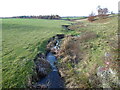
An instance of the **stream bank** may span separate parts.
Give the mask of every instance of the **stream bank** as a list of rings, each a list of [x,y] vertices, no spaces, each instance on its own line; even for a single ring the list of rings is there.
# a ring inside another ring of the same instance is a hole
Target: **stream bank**
[[[94,47],[92,45],[91,43],[88,43],[88,41],[93,39],[98,38],[97,34],[93,32],[87,32],[80,36],[71,36],[57,35],[51,38],[48,42],[46,49],[46,55],[43,55],[43,59],[44,58],[47,65],[50,66],[49,69],[49,71],[47,66],[45,69],[46,72],[48,69],[48,72],[47,73],[42,79],[38,78],[37,82],[35,83],[33,87],[36,88],[65,88],[63,87],[72,88],[88,88],[96,86],[96,87],[101,88],[108,87],[112,87],[111,83],[116,84],[117,87],[120,83],[119,83],[117,75],[115,71],[110,68],[103,70],[105,69],[101,66],[95,63],[93,63],[93,61],[89,61],[89,56],[88,58],[87,50],[91,50],[89,49]],[[56,57],[62,59],[57,64],[57,68],[55,64],[57,61]],[[89,68],[89,71],[87,72],[81,72],[88,68]],[[90,67],[88,66],[90,62],[94,64]],[[62,42],[62,46],[61,43],[61,39],[65,38]],[[80,45],[81,47],[81,48],[79,47]],[[57,69],[58,66],[59,69]],[[64,81],[63,79],[64,77]],[[107,80],[104,80],[105,79]]]
[[[57,58],[55,55],[59,49],[60,48],[60,44],[61,40],[62,39],[64,38],[64,34],[56,34],[58,35],[54,36],[48,40],[48,43],[46,49],[46,54],[40,53],[38,54],[34,60],[35,66],[35,73],[37,74],[33,75],[31,82],[35,82],[33,83],[35,84],[29,83],[29,87],[32,88],[64,88],[64,81],[62,77],[61,79],[61,74],[60,76],[59,71],[56,66]]]

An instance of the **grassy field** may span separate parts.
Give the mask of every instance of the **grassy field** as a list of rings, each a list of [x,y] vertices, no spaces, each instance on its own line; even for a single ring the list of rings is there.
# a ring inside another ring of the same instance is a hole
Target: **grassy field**
[[[2,42],[3,46],[2,59],[2,66],[3,71],[2,74],[3,78],[3,82],[2,83],[4,88],[9,88],[16,87],[20,88],[25,87],[26,83],[27,83],[28,77],[32,75],[32,69],[34,66],[33,60],[35,56],[38,52],[44,52],[45,50],[47,40],[51,37],[57,34],[63,33],[68,34],[74,34],[74,31],[68,32],[70,33],[62,31],[61,25],[69,23],[68,21],[56,20],[49,20],[31,19],[3,19],[2,22],[3,29],[2,32]]]
[[[2,22],[3,27],[2,34],[2,46],[3,50],[2,55],[2,66],[3,71],[2,74],[3,78],[2,83],[4,88],[13,88],[11,87],[21,88],[26,86],[28,79],[33,73],[34,62],[33,61],[34,58],[38,52],[45,52],[46,43],[49,38],[57,34],[79,34],[81,35],[85,33],[90,31],[94,32],[97,36],[97,38],[90,40],[86,41],[79,45],[80,49],[76,49],[82,51],[84,55],[82,58],[84,59],[76,65],[75,64],[76,69],[72,68],[71,67],[71,63],[64,63],[66,67],[66,65],[71,68],[64,70],[66,75],[65,80],[69,82],[74,83],[78,83],[77,85],[82,87],[82,85],[85,86],[87,85],[88,77],[92,76],[94,74],[97,66],[104,66],[104,58],[103,58],[106,52],[112,53],[111,54],[115,58],[111,60],[114,62],[116,56],[115,55],[117,54],[113,54],[115,50],[116,49],[114,49],[117,43],[117,32],[118,26],[117,19],[116,15],[115,17],[111,17],[104,20],[97,20],[91,23],[92,22],[84,21],[79,21],[83,23],[81,25],[81,23],[73,27],[78,27],[79,25],[79,28],[75,28],[75,30],[73,31],[65,32],[61,27],[61,25],[66,24],[70,24],[71,22],[60,20],[51,20],[31,19],[3,19]],[[68,81],[71,80],[73,81]]]

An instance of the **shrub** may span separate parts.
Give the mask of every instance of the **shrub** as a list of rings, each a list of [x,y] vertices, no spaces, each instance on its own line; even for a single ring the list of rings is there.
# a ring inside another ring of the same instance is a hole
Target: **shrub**
[[[107,16],[108,10],[108,8],[101,8],[99,5],[98,8],[98,16],[100,19],[104,19],[107,18],[108,14]]]
[[[94,21],[95,20],[95,16],[89,16],[88,19],[90,22]]]
[[[88,18],[88,19],[90,22],[94,21],[96,16],[95,15],[92,11],[91,13]]]

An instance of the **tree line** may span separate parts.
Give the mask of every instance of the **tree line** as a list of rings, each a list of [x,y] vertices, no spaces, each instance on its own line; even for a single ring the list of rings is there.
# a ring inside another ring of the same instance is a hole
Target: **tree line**
[[[42,19],[60,19],[62,18],[58,15],[41,15],[37,16],[16,16],[11,18],[29,18]]]

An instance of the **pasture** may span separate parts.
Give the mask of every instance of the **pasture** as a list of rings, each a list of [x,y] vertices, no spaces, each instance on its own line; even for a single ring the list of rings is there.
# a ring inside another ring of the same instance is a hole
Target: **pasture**
[[[68,21],[58,20],[50,20],[32,19],[3,19],[2,22],[3,29],[2,32],[2,46],[3,50],[2,55],[2,68],[3,70],[2,75],[3,77],[2,84],[4,88],[8,88],[17,87],[21,88],[25,87],[26,84],[28,80],[28,77],[32,75],[32,69],[34,66],[33,60],[37,53],[40,52],[45,52],[45,49],[47,41],[49,38],[57,34],[63,33],[67,33],[63,31],[62,30],[61,25],[69,23]],[[72,33],[74,33],[73,31]]]

